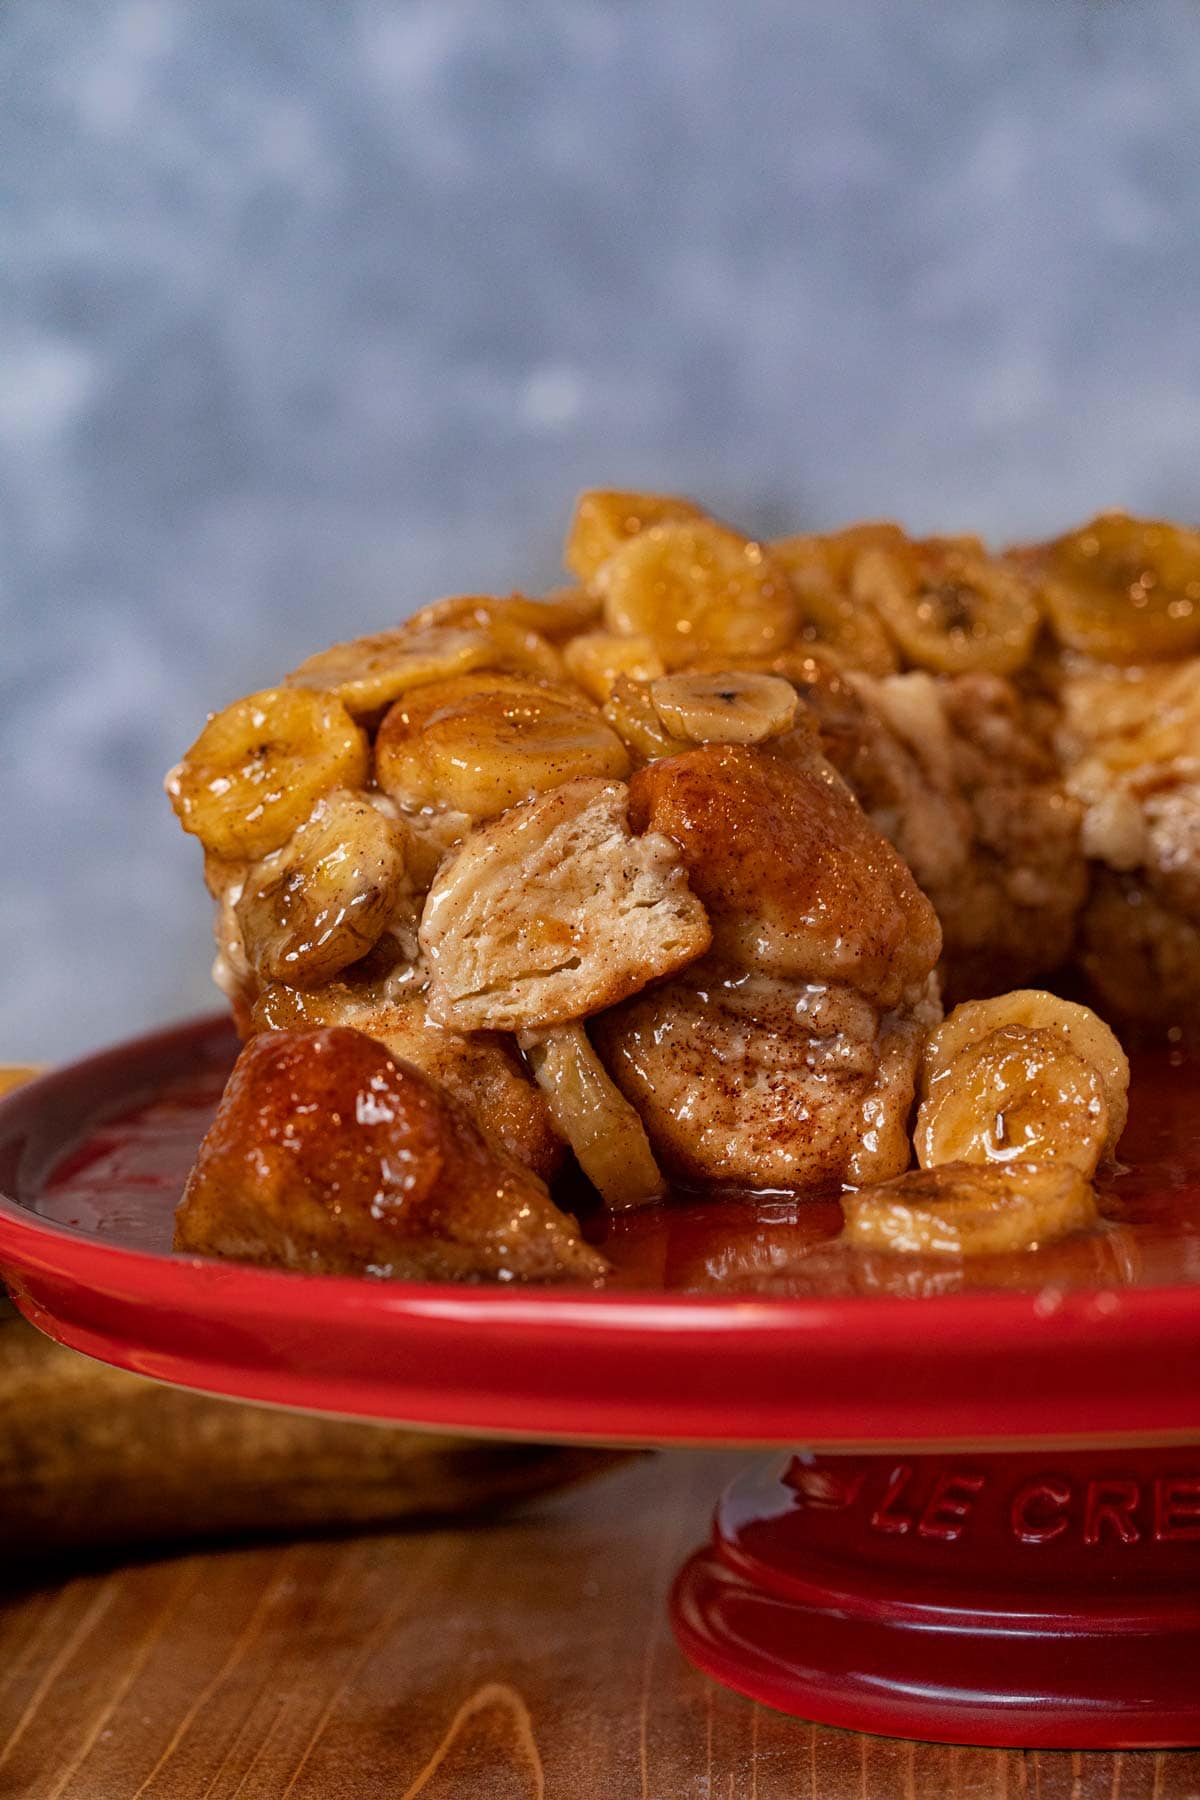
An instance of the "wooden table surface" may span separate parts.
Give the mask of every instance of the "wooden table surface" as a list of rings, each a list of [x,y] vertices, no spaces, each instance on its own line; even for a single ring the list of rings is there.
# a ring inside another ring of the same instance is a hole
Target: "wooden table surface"
[[[486,1525],[241,1548],[93,1566],[48,1580],[25,1572],[6,1545],[0,1620],[0,1796],[45,1800],[433,1800],[837,1800],[959,1796],[1043,1800],[1169,1800],[1200,1795],[1200,1753],[1080,1754],[962,1750],[854,1736],[786,1718],[727,1693],[689,1668],[671,1641],[663,1603],[674,1569],[704,1532],[714,1497],[741,1457],[676,1451],[641,1458]]]

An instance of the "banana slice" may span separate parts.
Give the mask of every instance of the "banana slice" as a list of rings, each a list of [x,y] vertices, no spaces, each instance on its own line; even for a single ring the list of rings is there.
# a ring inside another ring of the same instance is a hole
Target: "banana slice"
[[[603,709],[603,716],[635,758],[643,764],[687,750],[691,747],[690,740],[674,737],[667,731],[653,702],[649,683],[621,675],[615,683],[611,694]]]
[[[649,635],[669,672],[704,657],[749,658],[773,654],[792,639],[798,620],[798,605],[785,571],[775,563],[764,545],[748,540],[708,519],[654,525],[619,546],[597,571],[593,583],[604,599],[607,627],[624,635]]]
[[[617,735],[579,693],[514,675],[476,674],[423,687],[394,705],[383,720],[374,749],[378,784],[405,809],[435,808],[463,813],[475,821],[494,817],[512,806],[581,776],[623,777],[629,770],[628,754]]]
[[[355,717],[376,714],[404,693],[428,684],[486,668],[517,670],[552,679],[561,676],[561,662],[552,647],[537,631],[502,618],[473,618],[467,612],[462,623],[410,623],[391,630],[339,644],[308,659],[287,677],[287,685],[334,693]],[[464,601],[455,604],[482,610],[488,603]]]
[[[954,1010],[932,1036],[926,1050],[915,1138],[918,1160],[926,1168],[948,1162],[1067,1161],[1091,1176],[1102,1159],[1111,1157],[1126,1123],[1129,1070],[1126,1055],[1110,1030],[1091,1010],[1038,990],[1020,990],[988,1000],[965,1003]]]
[[[490,646],[480,630],[462,626],[401,627],[335,645],[311,657],[286,677],[289,685],[334,693],[354,715],[375,713],[409,689],[476,669]]]
[[[222,859],[257,859],[281,847],[307,818],[318,799],[333,788],[363,786],[369,772],[369,751],[366,736],[334,695],[283,687],[257,692],[211,717],[203,732],[166,779],[165,787],[183,829],[198,837],[207,851]]]
[[[564,549],[564,562],[570,571],[590,587],[603,563],[625,542],[651,526],[669,522],[703,519],[706,515],[694,503],[682,497],[649,493],[592,490],[583,492],[577,502]]]
[[[524,1032],[517,1039],[548,1105],[555,1125],[570,1145],[585,1175],[612,1210],[625,1210],[662,1198],[667,1185],[656,1163],[640,1115],[613,1084],[591,1045],[582,1024],[576,1023],[541,1032]]]
[[[798,536],[771,541],[771,555],[786,570],[800,605],[802,640],[832,650],[846,666],[878,677],[898,670],[897,652],[872,605],[852,593],[853,568],[866,549],[891,549],[908,543],[904,532],[896,524],[864,524],[823,536]]]
[[[414,626],[442,625],[491,631],[497,628],[523,633],[534,632],[542,639],[555,643],[594,624],[601,610],[600,600],[582,588],[563,587],[536,598],[514,593],[504,597],[471,595],[449,597],[430,604],[416,613],[410,622]]]
[[[564,671],[561,655],[534,624],[521,622],[520,609],[527,605],[532,611],[535,602],[511,602],[517,610],[508,618],[498,606],[494,618],[479,627],[490,648],[489,658],[478,667],[525,673],[549,681],[562,680]]]
[[[667,733],[694,743],[762,743],[789,730],[796,720],[799,702],[793,685],[778,675],[743,671],[711,673],[688,673],[666,676],[650,683],[650,698]]]
[[[926,1168],[953,1162],[1068,1161],[1090,1176],[1098,1165],[1111,1132],[1110,1112],[1099,1072],[1065,1046],[1056,1033],[1011,1025],[1000,1027],[962,1051],[919,1108],[916,1132],[918,1160]]]
[[[247,957],[259,980],[304,987],[321,985],[364,956],[378,941],[408,889],[402,826],[385,816],[365,794],[343,791],[323,797],[286,847],[261,863],[247,880],[235,908]]]
[[[899,666],[898,656],[879,618],[865,601],[835,592],[823,595],[810,591],[801,597],[801,627],[799,635],[804,642],[832,651],[848,669],[880,677],[896,672]]]
[[[944,1020],[927,1045],[924,1068],[926,1086],[941,1074],[964,1049],[985,1037],[991,1030],[1010,1025],[1051,1032],[1100,1073],[1115,1130],[1123,1131],[1128,1110],[1129,1062],[1124,1050],[1109,1026],[1091,1009],[1040,989],[1020,989],[988,999],[963,1003]],[[1117,1137],[1108,1148],[1115,1148]]]
[[[982,671],[1001,675],[1015,673],[1029,658],[1038,627],[1039,612],[1029,580],[1016,566],[988,556],[978,539],[932,539],[864,549],[855,562],[851,585],[855,599],[874,608],[909,663],[938,673],[957,674]]]
[[[1063,645],[1105,662],[1122,664],[1187,655],[1200,649],[1200,532],[1164,522],[1137,519],[1112,511],[1048,545],[1043,557],[1043,598],[1054,634]]]
[[[603,705],[610,698],[617,680],[623,675],[641,681],[651,681],[665,673],[663,662],[650,638],[644,634],[624,636],[604,630],[581,635],[566,642],[563,648],[563,659],[568,672],[596,703]]]
[[[1071,1233],[1093,1227],[1098,1217],[1094,1193],[1082,1173],[1070,1164],[1021,1162],[999,1165],[953,1164],[913,1171],[843,1197],[845,1240],[864,1249],[952,1256],[966,1256],[1035,1250]]]

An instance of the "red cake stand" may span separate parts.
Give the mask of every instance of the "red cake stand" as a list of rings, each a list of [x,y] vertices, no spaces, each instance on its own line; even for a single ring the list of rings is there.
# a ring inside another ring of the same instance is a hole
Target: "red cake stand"
[[[1200,1741],[1200,1071],[1166,1052],[1136,1062],[1124,1172],[1107,1198],[1108,1229],[1031,1255],[957,1266],[851,1253],[832,1243],[838,1212],[833,1202],[673,1205],[606,1225],[621,1284],[606,1291],[480,1289],[292,1275],[169,1254],[173,1205],[237,1047],[227,1022],[212,1019],[142,1039],[37,1080],[0,1102],[0,1266],[21,1312],[60,1342],[146,1376],[250,1400],[464,1431],[627,1443],[805,1444],[747,1472],[719,1503],[712,1540],[680,1573],[671,1607],[679,1642],[700,1668],[764,1703],[829,1724],[951,1742],[1064,1747],[1176,1746]]]

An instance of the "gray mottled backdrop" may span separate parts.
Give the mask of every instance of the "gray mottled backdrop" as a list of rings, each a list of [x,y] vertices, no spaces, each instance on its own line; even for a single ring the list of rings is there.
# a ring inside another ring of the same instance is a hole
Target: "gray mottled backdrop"
[[[0,753],[0,1057],[58,1057],[207,1003],[208,924],[197,849],[176,830],[157,784],[211,707],[271,678],[322,642],[381,625],[438,593],[550,580],[572,491],[584,483],[679,485],[756,528],[892,512],[912,523],[1027,535],[1115,502],[1196,515],[1200,381],[1200,8],[1144,0],[412,0],[10,0],[0,13]]]

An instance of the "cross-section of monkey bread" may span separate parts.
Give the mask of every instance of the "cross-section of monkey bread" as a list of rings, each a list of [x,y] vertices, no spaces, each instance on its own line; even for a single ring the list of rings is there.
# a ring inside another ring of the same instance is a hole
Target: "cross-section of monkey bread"
[[[301,1269],[443,1279],[602,1282],[609,1271],[566,1202],[584,1190],[610,1210],[670,1202],[671,1191],[846,1195],[846,1246],[960,1256],[1028,1248],[1095,1222],[1094,1175],[1113,1159],[1125,1118],[1128,1063],[1114,1031],[1193,1036],[1200,1011],[1200,532],[1111,513],[1051,543],[993,554],[975,537],[916,539],[890,523],[759,542],[676,496],[592,491],[578,502],[564,556],[574,583],[543,598],[470,596],[439,601],[400,625],[314,655],[287,677],[214,715],[166,782],[181,825],[200,840],[216,909],[217,975],[246,1044],[177,1216],[177,1248]]]

